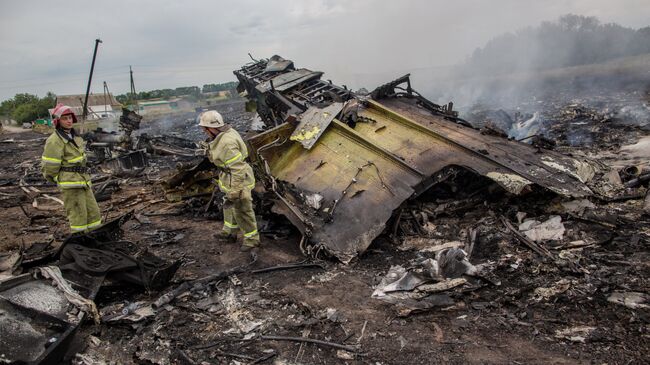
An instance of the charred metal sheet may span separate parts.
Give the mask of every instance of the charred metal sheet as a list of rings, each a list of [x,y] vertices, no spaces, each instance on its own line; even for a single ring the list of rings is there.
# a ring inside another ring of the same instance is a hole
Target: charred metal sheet
[[[107,132],[98,127],[96,130],[85,133],[83,137],[87,142],[87,146],[89,150],[93,151],[94,158],[100,163],[114,156],[112,150],[131,150],[133,141],[131,136],[134,130],[139,129],[141,121],[143,117],[132,111],[122,107],[122,114],[119,120],[119,131]]]
[[[264,69],[265,72],[277,72],[289,70],[293,70],[294,66],[292,61],[283,59],[282,57],[276,55],[276,56],[270,58]]]
[[[165,196],[168,201],[175,202],[194,197],[210,195],[215,191],[216,186],[215,182],[218,178],[218,172],[207,158],[203,158],[199,163],[193,164],[177,164],[177,172],[166,178],[162,183],[165,192]]]
[[[121,128],[126,136],[130,138],[133,131],[140,128],[140,123],[143,117],[135,112],[125,108],[122,108],[122,115],[120,116],[119,123]]]
[[[406,200],[417,196],[442,180],[441,175],[450,167],[462,168],[487,177],[514,194],[523,194],[535,184],[564,196],[581,197],[593,194],[585,183],[593,177],[595,171],[589,164],[560,154],[496,136],[482,134],[457,116],[451,103],[441,106],[427,100],[411,88],[408,75],[381,86],[371,94],[372,98],[353,94],[346,89],[334,86],[325,93],[318,94],[330,85],[318,79],[295,83],[300,78],[291,77],[291,89],[258,88],[259,79],[248,76],[246,68],[234,72],[251,98],[264,102],[258,109],[262,117],[275,118],[277,127],[250,139],[256,167],[266,184],[277,196],[275,211],[286,215],[309,239],[312,249],[324,248],[346,263],[365,250],[382,231],[393,212]],[[331,106],[337,111],[341,102],[345,103],[343,111],[323,128],[310,126],[327,124],[327,118],[315,119],[315,114]],[[302,121],[299,125],[280,122],[291,121],[294,117]],[[264,66],[261,60],[257,67]]]
[[[246,91],[251,100],[257,102],[257,112],[267,125],[276,126],[283,123],[289,116],[302,113],[310,106],[315,105],[325,106],[332,102],[343,102],[349,100],[352,96],[351,92],[345,88],[320,79],[322,72],[315,72],[303,69],[295,70],[292,63],[290,67],[282,71],[266,71],[267,64],[274,59],[283,59],[278,56],[274,56],[269,60],[257,61],[251,64],[245,65],[234,73],[239,82],[237,90],[241,92]],[[273,78],[273,88],[270,82]]]
[[[148,158],[145,150],[139,150],[123,154],[117,157],[106,160],[99,165],[99,168],[105,172],[117,175],[117,176],[124,175],[133,175],[142,172],[149,164]]]
[[[258,92],[263,93],[270,91],[273,89],[280,91],[284,91],[303,82],[318,78],[324,73],[320,72],[315,72],[305,69],[301,69],[293,71],[287,73],[281,74],[267,81],[260,83],[256,88]]]
[[[333,103],[325,108],[321,108],[313,106],[300,115],[300,122],[292,134],[290,140],[300,142],[306,149],[310,149],[334,119],[341,111],[343,108],[343,103]]]
[[[148,289],[165,287],[180,266],[180,261],[172,261],[162,260],[131,242],[122,239],[123,232],[121,227],[126,221],[130,220],[133,214],[129,213],[112,221],[91,232],[70,235],[64,242],[59,251],[59,265],[63,268],[90,275],[106,275],[118,280],[138,285]]]
[[[197,155],[197,147],[195,143],[189,140],[169,135],[159,136],[150,136],[146,134],[142,134],[138,138],[136,145],[136,149],[144,149],[151,154],[168,155],[175,155],[189,157],[193,157]]]

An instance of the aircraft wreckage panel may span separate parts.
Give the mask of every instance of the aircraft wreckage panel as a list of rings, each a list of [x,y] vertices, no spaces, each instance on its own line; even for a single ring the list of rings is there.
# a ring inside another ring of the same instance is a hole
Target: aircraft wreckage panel
[[[587,164],[560,154],[496,136],[486,135],[466,125],[452,109],[452,104],[441,106],[427,100],[411,89],[408,75],[379,87],[368,96],[360,96],[346,89],[319,80],[321,73],[305,69],[283,71],[274,77],[274,88],[259,80],[252,69],[245,67],[234,72],[243,88],[249,91],[249,97],[263,103],[260,115],[268,124],[278,126],[250,139],[256,170],[276,196],[274,211],[287,216],[308,238],[308,250],[324,249],[346,263],[365,250],[382,231],[392,214],[405,200],[417,196],[442,180],[448,168],[464,168],[491,179],[511,193],[518,194],[528,191],[529,186],[535,184],[568,197],[590,196],[592,192],[584,183],[590,180],[596,171]],[[269,62],[257,61],[255,68],[265,67]]]
[[[282,126],[273,131],[284,140],[283,144],[262,150],[259,155],[266,160],[274,177],[279,181],[286,183],[285,195],[292,195],[289,201],[315,201],[311,205],[301,204],[301,212],[307,223],[312,242],[323,247],[344,261],[348,261],[365,250],[375,237],[380,234],[393,211],[414,192],[413,188],[422,178],[419,173],[375,146],[368,143],[351,129],[338,121],[334,121],[313,147],[308,151],[299,143],[287,140],[291,130]],[[262,140],[256,137],[250,140],[254,148],[260,148]]]
[[[575,160],[547,151],[543,154],[537,153],[535,148],[490,136],[486,136],[468,128],[449,128],[442,119],[435,132],[384,107],[379,103],[371,101],[358,113],[366,118],[353,129],[335,119],[308,151],[301,143],[289,139],[294,130],[293,126],[286,124],[249,140],[254,150],[262,149],[258,155],[268,163],[271,175],[286,188],[281,194],[287,199],[278,203],[291,206],[284,209],[298,209],[303,231],[315,246],[324,248],[344,262],[348,262],[365,250],[382,231],[392,214],[405,200],[427,189],[436,182],[431,176],[449,166],[461,166],[490,178],[512,193],[519,194],[528,185],[535,183],[567,196],[583,196],[589,194],[589,189],[577,179],[545,164],[542,158],[552,159],[563,166],[573,166]],[[409,112],[409,105],[403,104],[401,111]],[[439,117],[427,116],[426,120],[434,120]],[[490,151],[487,155],[478,151],[482,149]],[[283,142],[269,145],[272,140]]]
[[[541,151],[529,145],[508,140],[500,137],[482,134],[476,130],[452,123],[439,116],[434,116],[406,100],[398,99],[388,99],[381,102],[368,101],[368,106],[359,114],[375,122],[358,123],[355,130],[376,144],[391,151],[426,175],[431,175],[447,165],[460,165],[492,179],[512,193],[519,194],[525,186],[534,183],[565,196],[580,197],[591,195],[591,191],[583,182],[590,180],[594,173],[593,167],[577,160],[552,151]]]

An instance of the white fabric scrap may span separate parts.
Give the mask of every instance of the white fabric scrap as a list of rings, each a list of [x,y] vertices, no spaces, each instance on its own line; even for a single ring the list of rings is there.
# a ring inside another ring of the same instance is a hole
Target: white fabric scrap
[[[52,280],[54,282],[54,286],[63,291],[67,300],[81,310],[91,315],[96,324],[100,324],[100,318],[99,313],[95,304],[93,301],[80,295],[77,291],[72,288],[70,284],[63,276],[59,268],[55,266],[38,267],[40,273],[44,278]]]
[[[542,223],[538,221],[533,221],[529,220],[524,222],[519,226],[519,230],[530,239],[536,242],[540,242],[548,240],[561,240],[565,232],[565,228],[562,222],[562,218],[559,216],[551,216],[549,219]]]

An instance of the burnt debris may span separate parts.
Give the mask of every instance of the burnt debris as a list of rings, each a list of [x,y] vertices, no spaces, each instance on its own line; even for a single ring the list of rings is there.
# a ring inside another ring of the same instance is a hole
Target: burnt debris
[[[29,273],[13,277],[0,282],[0,338],[0,352],[3,362],[27,364],[58,364],[66,353],[79,326],[87,319],[100,323],[99,313],[93,302],[106,279],[136,285],[146,290],[159,289],[167,286],[180,265],[180,261],[166,261],[138,248],[133,242],[123,240],[121,227],[133,214],[127,214],[104,225],[98,229],[89,233],[72,235],[63,242],[56,253],[49,257],[49,267],[43,261]]]
[[[159,364],[217,362],[339,363],[344,362],[419,363],[424,356],[442,364],[474,362],[477,351],[491,354],[490,362],[581,362],[626,363],[647,353],[648,275],[648,139],[633,123],[625,128],[628,105],[614,110],[601,100],[557,100],[531,103],[531,108],[482,107],[472,115],[452,104],[433,104],[414,91],[408,75],[386,83],[369,94],[325,81],[321,72],[297,68],[293,62],[276,57],[252,62],[235,72],[250,101],[235,97],[215,106],[249,142],[258,184],[253,191],[263,248],[255,259],[240,253],[236,244],[219,237],[222,198],[214,183],[215,171],[199,150],[201,131],[195,126],[198,110],[130,123],[115,132],[99,133],[91,149],[93,186],[108,224],[88,234],[67,236],[57,187],[44,183],[36,167],[44,139],[33,131],[0,137],[0,152],[25,160],[0,160],[0,203],[3,225],[0,230],[0,325],[13,330],[0,332],[0,362],[55,363],[61,358],[74,364],[94,364],[111,357],[115,362]],[[521,351],[522,342],[532,350]]]
[[[256,102],[259,115],[272,129],[249,138],[258,173],[267,188],[275,194],[275,211],[286,216],[305,235],[309,252],[325,250],[346,263],[364,251],[376,237],[384,231],[386,223],[405,201],[416,198],[443,180],[448,167],[456,167],[487,177],[512,194],[523,194],[538,186],[568,197],[584,197],[594,194],[588,185],[597,169],[586,160],[571,157],[492,134],[481,133],[458,116],[451,103],[442,106],[429,101],[412,89],[408,75],[379,87],[368,95],[361,95],[320,79],[323,73],[294,68],[294,63],[276,56],[247,65],[234,72],[250,99]],[[279,61],[282,67],[274,67]]]

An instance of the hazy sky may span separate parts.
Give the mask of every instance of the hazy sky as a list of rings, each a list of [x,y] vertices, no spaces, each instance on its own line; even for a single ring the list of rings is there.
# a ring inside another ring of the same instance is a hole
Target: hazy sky
[[[101,37],[92,89],[96,93],[103,92],[102,82],[106,81],[112,93],[119,94],[128,91],[128,65],[133,66],[137,90],[146,90],[233,81],[232,71],[248,61],[247,52],[260,59],[277,54],[294,60],[297,66],[324,71],[327,79],[356,88],[363,86],[370,88],[407,72],[423,72],[462,61],[470,53],[496,35],[571,13],[598,17],[603,22],[614,22],[634,28],[650,25],[650,0],[523,0],[373,1],[369,0],[201,1],[134,0],[86,1],[62,1],[0,0],[0,101],[21,91],[43,95],[47,90],[59,94],[84,93],[95,39]]]

